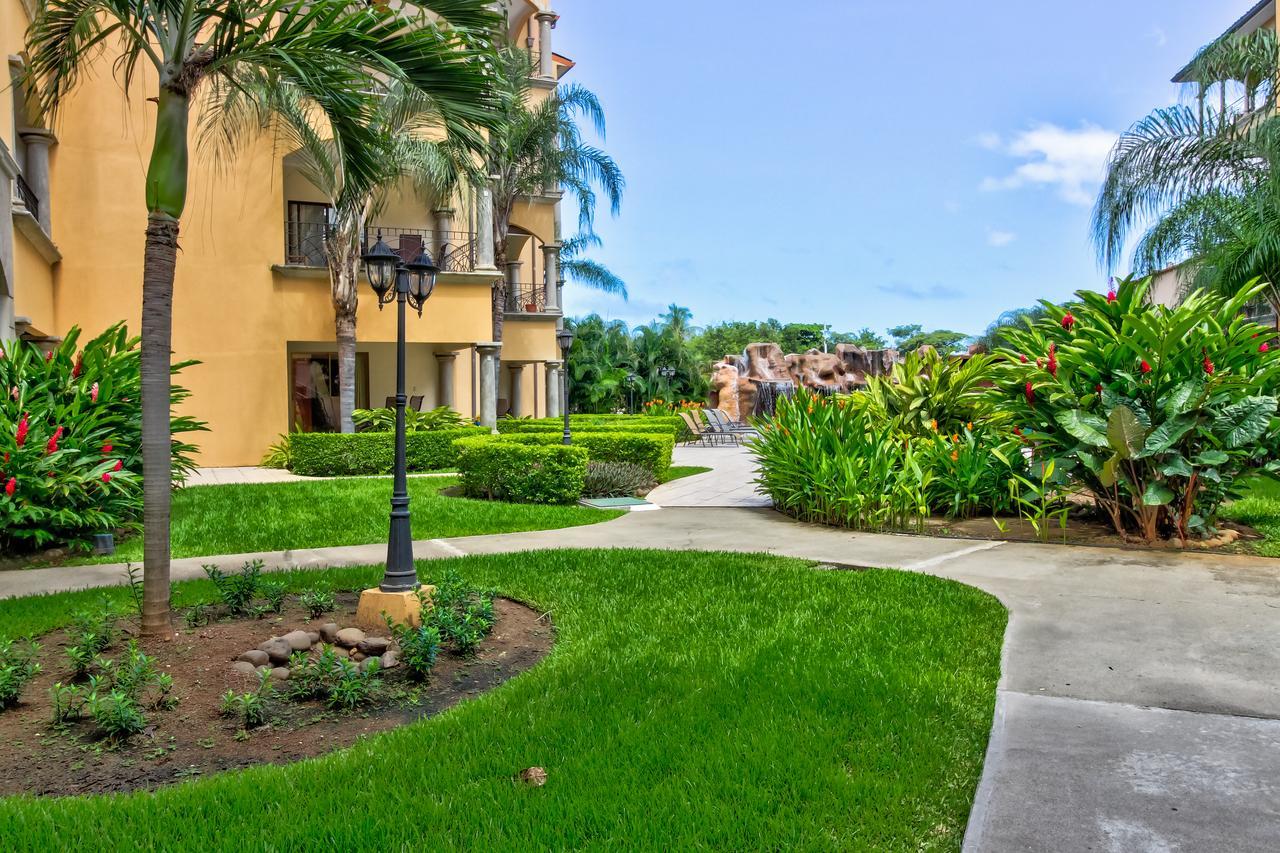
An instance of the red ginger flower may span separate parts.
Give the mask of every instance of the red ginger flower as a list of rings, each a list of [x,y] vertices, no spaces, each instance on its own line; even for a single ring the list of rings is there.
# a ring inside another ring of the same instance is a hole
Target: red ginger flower
[[[1024,394],[1029,404],[1034,404],[1034,400],[1035,394],[1032,382],[1026,381],[1024,388]]]
[[[1145,360],[1142,360],[1140,364],[1140,369],[1141,373],[1146,374],[1150,373],[1152,369],[1151,365]]]
[[[1062,328],[1065,330],[1070,331],[1076,321],[1073,315],[1068,311],[1063,317],[1061,321]]]
[[[46,363],[50,362],[53,358],[55,354],[51,351],[45,352],[45,359]]]
[[[20,449],[25,443],[29,428],[28,421],[28,414],[24,413],[18,425],[15,436],[17,445]]]
[[[109,441],[102,446],[101,451],[102,455],[107,455],[111,453],[113,449],[113,446]]]
[[[1103,386],[1100,383],[1095,385],[1095,392],[1100,394],[1103,390]]]
[[[1049,374],[1055,378],[1056,378],[1058,367],[1058,362],[1056,356],[1056,344],[1050,342],[1048,354],[1047,367]]]
[[[112,478],[110,472],[104,472],[101,476],[101,481],[105,484],[110,482]]]
[[[1269,352],[1269,347],[1268,343],[1264,342],[1259,346],[1259,352],[1264,353]]]
[[[1215,367],[1213,363],[1206,353],[1203,359],[1202,364],[1204,371],[1207,375],[1213,375]]]
[[[16,490],[16,478],[10,477],[5,486],[5,492],[7,496],[12,497]]]
[[[122,460],[116,460],[115,464],[112,469],[114,472],[118,472],[122,469],[123,465]]]
[[[60,426],[56,428],[55,432],[46,444],[46,454],[52,454],[58,450],[58,442],[62,436],[64,431],[63,427]]]
[[[1114,303],[1117,298],[1117,292],[1113,289],[1107,292],[1106,297],[1108,303]]]
[[[91,402],[96,403],[99,397],[100,390],[99,387],[99,383],[96,382],[92,384],[90,392]]]
[[[1028,359],[1026,355],[1020,353],[1019,356],[1021,363],[1027,363]]]
[[[78,354],[73,368],[72,375],[73,378],[78,378],[81,374],[83,370],[83,354]]]

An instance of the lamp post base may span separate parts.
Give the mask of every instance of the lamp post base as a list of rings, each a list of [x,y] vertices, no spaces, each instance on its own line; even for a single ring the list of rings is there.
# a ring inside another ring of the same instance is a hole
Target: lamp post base
[[[359,628],[386,630],[385,617],[390,617],[395,624],[406,624],[415,627],[421,624],[421,602],[416,591],[386,592],[376,587],[362,591],[358,604],[356,621]],[[435,586],[423,585],[422,589],[429,603],[430,597],[435,591]]]

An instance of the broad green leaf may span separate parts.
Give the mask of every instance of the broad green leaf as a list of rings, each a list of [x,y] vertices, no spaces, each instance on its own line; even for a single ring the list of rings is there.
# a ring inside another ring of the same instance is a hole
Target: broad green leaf
[[[1229,448],[1238,448],[1257,440],[1268,428],[1271,416],[1275,413],[1277,400],[1272,397],[1261,396],[1247,398],[1224,408],[1214,420],[1213,429]]]
[[[1194,427],[1196,420],[1195,415],[1181,414],[1167,421],[1156,428],[1149,434],[1141,451],[1137,456],[1144,457],[1166,452],[1176,444]]]
[[[1143,504],[1150,506],[1157,506],[1166,505],[1174,499],[1174,492],[1167,486],[1162,483],[1152,482],[1148,486],[1143,495]]]
[[[1107,425],[1103,419],[1095,415],[1076,409],[1070,409],[1056,413],[1056,420],[1065,431],[1078,440],[1092,447],[1103,448],[1109,447],[1106,433]]]
[[[1120,459],[1132,458],[1145,444],[1146,432],[1132,409],[1124,405],[1118,405],[1110,414],[1107,425],[1108,444]]]
[[[1117,467],[1121,457],[1114,455],[1103,464],[1099,477],[1101,484],[1106,487],[1111,487],[1115,485],[1118,479],[1118,472]]]
[[[1202,381],[1198,379],[1190,379],[1176,386],[1162,398],[1160,405],[1168,417],[1174,417],[1185,413],[1190,401],[1202,391],[1203,385]]]
[[[1223,464],[1227,462],[1229,457],[1225,451],[1213,449],[1203,451],[1192,459],[1193,463],[1200,466],[1214,466]]]
[[[1161,473],[1168,477],[1190,477],[1193,472],[1192,467],[1185,457],[1179,455],[1168,461],[1160,468]]]

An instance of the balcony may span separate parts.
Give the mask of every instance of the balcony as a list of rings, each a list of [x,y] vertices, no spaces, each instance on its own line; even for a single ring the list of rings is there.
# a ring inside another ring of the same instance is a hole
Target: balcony
[[[443,272],[463,273],[475,271],[477,260],[476,234],[454,231],[441,232],[433,230],[382,225],[365,227],[362,236],[360,250],[363,254],[380,236],[403,261],[409,262],[424,247]],[[285,261],[288,266],[315,267],[327,267],[325,241],[332,227],[331,223],[302,221],[290,218],[285,224],[286,248]]]
[[[545,288],[542,284],[524,283],[506,285],[506,295],[505,314],[541,314],[549,312]]]
[[[40,205],[39,198],[21,174],[15,175],[15,188],[16,194],[19,199],[33,218],[39,221],[40,217]]]

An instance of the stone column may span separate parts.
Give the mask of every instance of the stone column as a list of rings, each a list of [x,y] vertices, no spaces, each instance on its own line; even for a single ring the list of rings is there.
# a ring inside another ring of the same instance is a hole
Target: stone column
[[[542,249],[544,256],[544,288],[546,296],[546,311],[557,311],[561,310],[560,294],[558,289],[559,273],[559,255],[561,247],[557,242],[543,245]]]
[[[440,207],[433,211],[435,234],[435,245],[429,247],[436,263],[442,270],[446,269],[445,262],[451,248],[452,232],[452,225],[454,209],[446,207]]]
[[[556,282],[555,293],[556,304],[562,311],[564,306],[563,295],[563,291],[565,283],[565,279],[561,276]],[[563,327],[563,320],[558,324],[558,328]]]
[[[509,415],[513,417],[521,417],[523,405],[523,392],[522,385],[524,369],[524,364],[507,364],[509,372]]]
[[[477,242],[477,259],[476,266],[478,270],[495,270],[494,217],[492,188],[487,185],[480,189],[478,199],[476,244]],[[495,175],[490,179],[496,179]]]
[[[47,234],[51,234],[49,148],[57,139],[47,129],[29,128],[20,131],[20,136],[26,147],[26,161],[23,176],[38,201],[37,219]]]
[[[502,344],[498,342],[476,343],[479,360],[479,413],[480,425],[496,432],[498,381],[497,370]]]
[[[535,16],[539,26],[539,61],[538,76],[542,78],[554,79],[554,68],[552,44],[552,31],[558,18],[556,14],[550,11],[540,12]]]
[[[0,186],[9,189],[0,192],[0,342],[16,339],[16,322],[12,204],[13,200],[12,184],[18,170],[17,165],[6,145],[0,139]]]
[[[507,303],[505,307],[508,312],[524,312],[524,296],[520,291],[520,270],[523,262],[517,261],[511,261],[506,264],[506,278]]]
[[[548,417],[562,417],[562,412],[560,405],[560,371],[564,362],[558,361],[547,361],[545,365],[546,387],[546,409]]]
[[[456,411],[455,396],[455,380],[456,352],[435,352],[435,357],[437,361],[438,375],[438,385],[437,406],[447,406]]]

